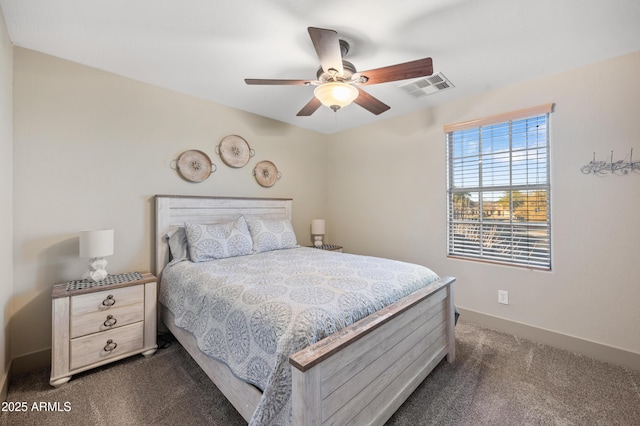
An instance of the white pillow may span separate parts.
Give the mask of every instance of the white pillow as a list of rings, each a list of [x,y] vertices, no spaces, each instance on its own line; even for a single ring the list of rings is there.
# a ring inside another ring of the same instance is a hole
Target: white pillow
[[[192,224],[186,223],[185,227],[189,248],[189,256],[191,261],[197,262],[251,254],[253,245],[246,221],[243,216],[239,216],[235,221],[221,224]]]
[[[274,250],[298,247],[296,237],[291,222],[286,219],[281,220],[249,220],[248,224],[251,237],[253,241],[253,252],[257,253]]]

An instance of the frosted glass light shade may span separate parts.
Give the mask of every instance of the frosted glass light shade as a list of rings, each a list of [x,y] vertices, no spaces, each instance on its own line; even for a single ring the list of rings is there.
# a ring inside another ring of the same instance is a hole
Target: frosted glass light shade
[[[314,95],[320,100],[322,104],[330,108],[335,111],[350,104],[358,97],[359,93],[357,88],[349,84],[338,82],[331,82],[329,83],[325,83],[318,86],[314,89]]]
[[[79,238],[79,253],[80,257],[86,257],[93,258],[113,255],[114,251],[114,230],[112,229],[103,230],[81,231]]]

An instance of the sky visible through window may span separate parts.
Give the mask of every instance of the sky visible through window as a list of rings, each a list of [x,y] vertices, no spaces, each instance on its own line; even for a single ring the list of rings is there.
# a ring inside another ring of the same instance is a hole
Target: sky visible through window
[[[451,155],[453,163],[452,188],[467,188],[471,190],[477,188],[536,185],[547,183],[547,131],[546,116],[542,115],[525,119],[454,132],[451,146],[452,150]],[[471,201],[479,201],[477,191],[470,191]]]
[[[450,190],[453,195],[454,218],[474,221],[509,222],[545,222],[549,219],[547,215],[548,193],[548,166],[547,115],[540,115],[532,117],[454,132],[449,135],[451,160],[450,179]]]
[[[449,166],[448,243],[450,255],[545,268],[550,270],[549,178],[548,164],[548,116],[547,113],[520,119],[447,133]]]

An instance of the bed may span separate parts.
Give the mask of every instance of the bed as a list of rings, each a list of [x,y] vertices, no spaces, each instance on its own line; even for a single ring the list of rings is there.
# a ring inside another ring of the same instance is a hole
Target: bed
[[[253,425],[272,424],[314,425],[329,424],[383,424],[445,356],[450,363],[455,360],[453,277],[439,277],[426,268],[407,263],[300,247],[285,241],[282,250],[256,249],[244,256],[222,256],[216,261],[193,262],[171,259],[167,237],[186,227],[190,237],[205,225],[235,223],[246,220],[257,245],[253,230],[257,224],[289,222],[292,216],[292,199],[212,197],[156,195],[155,270],[160,282],[159,313],[163,323],[211,379],[248,423]],[[282,326],[270,317],[262,322],[263,312],[274,306],[295,314],[293,325]],[[273,334],[278,340],[285,330],[294,329],[293,338],[285,343],[272,343],[258,336]],[[309,305],[286,307],[279,298],[296,294]],[[322,330],[309,333],[307,317],[322,324]],[[222,292],[243,294],[235,299],[221,299]],[[244,319],[240,314],[242,304],[253,310]],[[357,314],[345,314],[344,306],[356,307]],[[216,320],[232,326],[222,331]],[[329,306],[340,305],[330,309],[324,309],[324,298]],[[302,278],[315,281],[307,286]],[[336,290],[335,295],[328,293],[327,288]],[[203,287],[214,290],[205,294]]]

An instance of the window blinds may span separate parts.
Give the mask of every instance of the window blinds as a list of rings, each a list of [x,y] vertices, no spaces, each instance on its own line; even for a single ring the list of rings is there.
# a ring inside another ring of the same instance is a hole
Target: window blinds
[[[447,146],[448,178],[448,255],[452,256],[547,269],[551,267],[549,155],[549,138],[548,123],[550,104],[484,119],[445,127]]]

